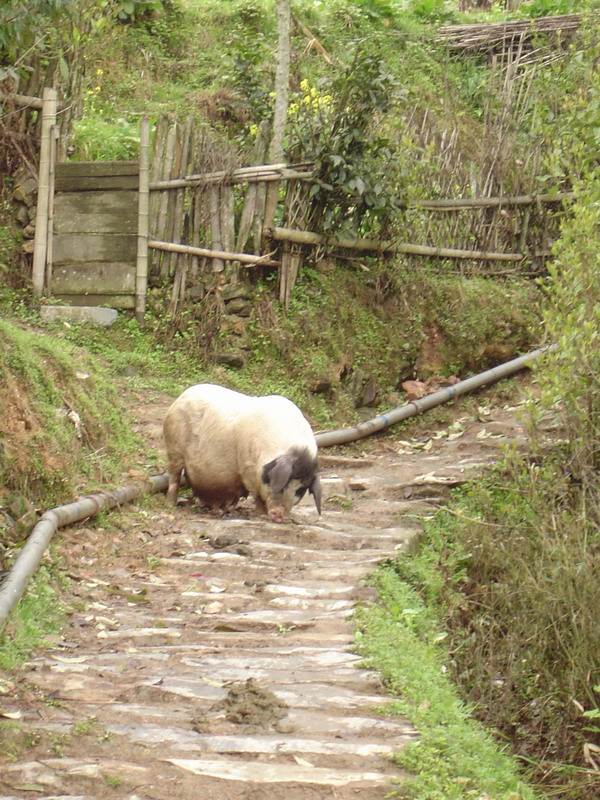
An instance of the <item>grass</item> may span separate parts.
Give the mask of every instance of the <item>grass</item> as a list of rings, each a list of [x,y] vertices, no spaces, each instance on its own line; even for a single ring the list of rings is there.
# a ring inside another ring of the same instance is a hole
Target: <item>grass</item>
[[[533,800],[537,796],[520,775],[515,763],[496,739],[472,717],[472,711],[460,698],[448,675],[450,656],[444,646],[446,636],[434,611],[426,605],[416,591],[398,576],[393,564],[379,567],[372,575],[372,582],[379,590],[379,603],[358,613],[357,650],[365,657],[364,667],[380,671],[389,692],[402,698],[381,709],[383,713],[407,716],[419,732],[419,739],[405,747],[395,758],[397,764],[412,774],[400,785],[396,796],[409,797],[415,800],[463,800],[487,797],[497,800]]]
[[[64,620],[64,613],[53,586],[56,582],[53,571],[45,566],[41,566],[37,571],[28,587],[27,592],[17,605],[4,632],[0,634],[0,671],[11,674],[20,668],[33,650],[44,645],[46,636],[59,630]]]

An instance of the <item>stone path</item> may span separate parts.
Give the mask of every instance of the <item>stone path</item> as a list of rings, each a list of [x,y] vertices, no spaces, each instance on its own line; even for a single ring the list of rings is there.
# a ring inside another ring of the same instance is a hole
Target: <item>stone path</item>
[[[388,700],[377,674],[363,669],[353,650],[352,614],[357,604],[371,602],[374,594],[363,579],[374,565],[406,548],[419,528],[418,516],[433,510],[471,467],[495,457],[505,436],[519,434],[512,409],[504,409],[480,419],[464,419],[461,427],[410,445],[387,439],[355,458],[323,456],[324,514],[319,518],[309,499],[295,509],[292,522],[280,526],[256,515],[250,502],[226,517],[207,514],[190,505],[171,510],[157,502],[152,513],[132,508],[114,517],[61,532],[61,547],[71,578],[69,623],[50,650],[40,652],[0,705],[14,724],[0,768],[0,797],[83,800],[94,798],[296,800],[323,798],[374,800],[385,797],[403,775],[390,757],[418,735],[407,721],[374,711]],[[140,420],[147,433],[157,420]]]

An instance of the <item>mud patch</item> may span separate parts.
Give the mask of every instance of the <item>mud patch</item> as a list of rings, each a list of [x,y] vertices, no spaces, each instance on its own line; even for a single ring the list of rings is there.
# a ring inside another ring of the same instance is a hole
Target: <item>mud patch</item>
[[[286,704],[280,701],[272,691],[262,688],[252,677],[243,682],[237,683],[231,686],[226,697],[212,708],[224,709],[227,721],[243,726],[249,731],[274,730],[281,732],[290,732],[292,726],[284,720],[288,714],[289,708]]]

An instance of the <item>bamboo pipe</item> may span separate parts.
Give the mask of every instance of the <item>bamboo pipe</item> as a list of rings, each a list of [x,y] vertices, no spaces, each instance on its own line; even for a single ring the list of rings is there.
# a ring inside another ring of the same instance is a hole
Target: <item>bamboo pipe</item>
[[[526,367],[546,353],[557,349],[557,345],[548,345],[464,380],[458,383],[435,392],[352,427],[322,433],[315,436],[319,448],[355,441],[386,429],[396,423],[423,412],[443,403],[456,398],[472,390],[510,375]]]
[[[31,577],[37,568],[52,537],[58,528],[95,515],[104,508],[112,508],[127,502],[148,491],[152,492],[165,491],[168,484],[167,473],[150,478],[148,483],[129,484],[112,492],[104,492],[80,498],[75,502],[54,508],[44,513],[30,535],[8,575],[0,587],[0,632],[4,627],[9,615],[25,591]]]
[[[113,492],[101,493],[81,498],[73,503],[55,508],[45,513],[33,530],[9,574],[0,587],[0,631],[4,628],[9,615],[26,589],[29,580],[39,564],[44,552],[57,528],[93,516],[104,508],[110,508],[130,501],[144,492],[166,491],[168,484],[168,473],[149,478],[149,483],[129,484]],[[546,353],[558,349],[557,344],[551,344],[467,379],[454,386],[436,392],[353,427],[317,434],[315,438],[320,448],[354,441],[385,429],[395,423],[446,402],[474,389],[512,374],[529,365]]]

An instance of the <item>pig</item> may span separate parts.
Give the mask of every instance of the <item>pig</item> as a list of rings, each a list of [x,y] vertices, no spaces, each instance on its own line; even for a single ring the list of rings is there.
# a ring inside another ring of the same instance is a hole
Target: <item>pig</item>
[[[168,409],[164,422],[164,432],[168,461],[168,480],[167,502],[176,503],[183,469],[195,496],[212,508],[226,508],[235,504],[242,497],[252,495],[260,511],[266,511],[272,521],[281,523],[308,490],[312,495],[319,515],[321,511],[321,486],[318,474],[317,445],[311,427],[296,405],[281,395],[250,396],[213,384],[199,384],[185,390]]]

